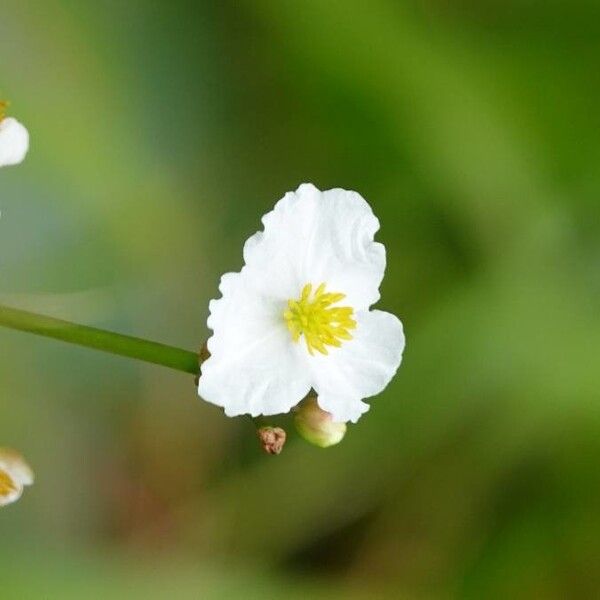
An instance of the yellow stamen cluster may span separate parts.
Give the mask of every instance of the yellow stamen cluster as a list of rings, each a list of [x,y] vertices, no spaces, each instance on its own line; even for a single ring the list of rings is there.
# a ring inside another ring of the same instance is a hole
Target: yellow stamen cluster
[[[0,498],[4,498],[17,491],[17,487],[14,481],[10,475],[6,472],[0,468]]]
[[[9,104],[7,101],[1,100],[0,101],[0,121],[1,121],[5,118],[6,114],[6,108],[7,110]]]
[[[283,316],[295,342],[303,335],[309,353],[313,355],[315,350],[325,355],[329,354],[326,346],[340,347],[343,340],[351,340],[352,336],[348,331],[356,328],[356,322],[353,318],[354,312],[351,307],[331,307],[345,298],[345,294],[325,292],[325,282],[318,286],[314,292],[312,284],[308,283],[304,287],[298,300],[289,299],[286,311]]]

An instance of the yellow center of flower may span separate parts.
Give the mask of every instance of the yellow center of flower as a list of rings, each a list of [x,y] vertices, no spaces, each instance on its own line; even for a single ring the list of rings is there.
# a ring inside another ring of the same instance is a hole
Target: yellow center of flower
[[[0,497],[6,497],[15,492],[17,488],[12,478],[4,471],[0,469]]]
[[[5,118],[6,114],[6,108],[7,110],[9,104],[7,101],[1,100],[0,101],[0,121],[1,121]]]
[[[332,306],[345,298],[345,294],[339,293],[325,292],[325,282],[318,286],[314,292],[312,284],[308,283],[303,287],[299,300],[290,299],[283,316],[295,342],[303,336],[309,353],[313,355],[315,350],[323,354],[328,354],[327,346],[340,347],[343,340],[353,339],[348,330],[356,329],[356,322],[353,318],[354,312],[351,307],[336,307]]]

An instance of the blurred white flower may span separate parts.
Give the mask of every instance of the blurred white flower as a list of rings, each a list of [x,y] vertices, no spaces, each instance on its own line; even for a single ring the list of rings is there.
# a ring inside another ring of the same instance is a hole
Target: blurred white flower
[[[331,414],[334,422],[356,421],[369,407],[362,399],[379,393],[387,386],[400,364],[405,341],[401,322],[390,313],[369,309],[379,298],[379,286],[384,275],[386,259],[383,245],[373,241],[379,224],[369,205],[358,193],[337,189],[322,192],[310,184],[303,184],[296,192],[287,193],[263,219],[264,230],[250,237],[244,247],[245,264],[241,272],[224,274],[220,284],[221,299],[211,301],[208,326],[214,333],[207,343],[211,357],[202,364],[198,391],[202,398],[223,408],[229,417],[248,413],[253,416],[287,413],[314,388],[320,407]]]
[[[0,101],[0,167],[15,165],[20,163],[24,160],[29,148],[29,134],[26,128],[22,124],[12,117],[5,117],[4,113],[7,103]]]
[[[16,501],[21,497],[24,487],[33,484],[34,478],[33,472],[22,456],[16,451],[6,448],[0,448],[0,507]]]

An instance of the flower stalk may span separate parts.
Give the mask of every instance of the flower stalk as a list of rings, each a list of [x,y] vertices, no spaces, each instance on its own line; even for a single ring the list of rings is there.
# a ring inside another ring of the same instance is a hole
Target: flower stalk
[[[22,310],[0,305],[0,326],[55,339],[70,343],[167,367],[176,370],[195,375],[199,374],[199,357],[197,353],[151,341],[79,324]]]

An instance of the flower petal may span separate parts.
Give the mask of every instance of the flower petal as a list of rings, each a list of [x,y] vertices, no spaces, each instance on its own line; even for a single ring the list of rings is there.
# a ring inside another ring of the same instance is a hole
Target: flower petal
[[[357,313],[357,326],[352,340],[330,350],[328,356],[316,355],[310,359],[314,379],[313,386],[318,395],[318,402],[322,409],[332,414],[334,422],[356,421],[370,408],[362,399],[378,394],[384,389],[395,374],[401,362],[405,341],[402,324],[395,316],[389,313],[375,310]]]
[[[302,184],[296,192],[289,192],[276,205],[273,211],[263,217],[264,231],[257,233],[248,240],[244,248],[244,259],[249,268],[272,274],[268,277],[273,283],[279,296],[287,298],[296,297],[306,283],[320,284],[325,281],[328,289],[346,294],[345,302],[357,309],[366,309],[380,298],[378,289],[384,274],[386,261],[384,245],[374,242],[374,236],[379,227],[379,222],[366,201],[356,192],[337,189],[321,192],[311,184]]]
[[[301,358],[299,346],[293,343],[283,319],[284,303],[270,297],[267,289],[262,296],[255,288],[252,275],[245,267],[241,273],[230,273],[223,276],[220,287],[222,298],[211,301],[208,325],[214,333],[207,343],[211,357],[202,364],[198,390],[200,396],[210,402],[224,408],[227,416],[249,414],[253,416],[286,413],[310,391],[310,374]]]
[[[27,153],[29,146],[29,134],[26,128],[14,118],[11,117],[0,120],[0,167],[15,165],[21,163],[24,159]]]

